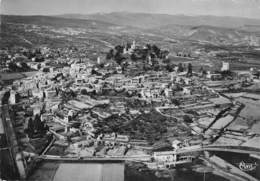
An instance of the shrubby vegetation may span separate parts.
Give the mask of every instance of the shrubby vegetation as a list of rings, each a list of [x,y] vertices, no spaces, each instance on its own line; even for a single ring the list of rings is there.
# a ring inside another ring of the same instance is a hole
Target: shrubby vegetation
[[[163,116],[154,110],[152,110],[148,113],[144,113],[144,112],[140,115],[132,119],[129,118],[129,115],[125,114],[120,116],[118,115],[113,115],[108,118],[99,121],[95,127],[98,127],[98,132],[102,133],[106,133],[117,132],[121,134],[125,134],[130,135],[131,138],[136,139],[144,139],[149,141],[147,142],[153,143],[156,141],[160,140],[165,136],[167,135],[167,128],[174,123],[175,120],[173,120]]]

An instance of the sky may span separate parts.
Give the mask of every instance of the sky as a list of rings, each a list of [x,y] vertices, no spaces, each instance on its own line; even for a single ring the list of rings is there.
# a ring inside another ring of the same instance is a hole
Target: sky
[[[156,13],[165,14],[173,14],[196,15],[205,15],[228,16],[242,17],[255,18],[260,19],[260,0],[0,0],[0,14],[30,15],[51,15],[75,13],[80,14],[100,13],[119,12],[117,11],[130,12]]]

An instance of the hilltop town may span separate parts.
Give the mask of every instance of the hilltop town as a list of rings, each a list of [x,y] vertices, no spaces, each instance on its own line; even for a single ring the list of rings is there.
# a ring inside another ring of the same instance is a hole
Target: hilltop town
[[[6,138],[2,132],[0,138],[6,142],[2,147],[12,147],[12,152],[16,153],[22,159],[16,159],[19,174],[13,170],[10,174],[26,178],[32,171],[38,160],[87,159],[107,159],[137,161],[144,163],[143,168],[151,170],[166,170],[177,165],[189,164],[200,157],[204,158],[208,164],[233,167],[216,155],[197,154],[201,150],[238,149],[258,157],[257,152],[259,148],[259,116],[256,112],[260,97],[253,92],[259,85],[259,69],[252,67],[245,71],[232,70],[229,62],[224,61],[214,71],[206,66],[197,66],[193,61],[198,55],[184,51],[172,53],[169,49],[164,49],[155,44],[143,43],[134,40],[113,46],[104,53],[94,58],[86,58],[82,49],[74,47],[58,49],[45,47],[34,49],[21,48],[13,52],[3,49],[2,54],[5,61],[1,62],[3,72],[27,73],[32,75],[16,78],[2,79],[1,95],[2,107],[1,127],[12,136]],[[241,177],[253,180],[251,175],[234,169],[224,176],[233,178]],[[251,117],[247,115],[248,110],[254,112]],[[12,170],[11,163],[4,168]],[[223,169],[218,168],[215,172],[222,173]],[[179,57],[182,61],[172,61]],[[250,146],[249,150],[242,149]]]

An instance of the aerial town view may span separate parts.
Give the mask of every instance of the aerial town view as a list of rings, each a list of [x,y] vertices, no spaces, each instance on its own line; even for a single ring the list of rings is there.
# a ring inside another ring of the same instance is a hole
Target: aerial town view
[[[75,0],[1,0],[0,6],[0,180],[59,181],[218,181],[260,181],[260,0],[159,0]]]

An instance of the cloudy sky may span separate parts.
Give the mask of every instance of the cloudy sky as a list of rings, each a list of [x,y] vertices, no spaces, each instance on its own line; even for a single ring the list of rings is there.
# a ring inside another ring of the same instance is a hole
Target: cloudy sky
[[[137,12],[153,13],[174,14],[197,15],[206,15],[229,16],[236,16],[243,17],[256,18],[260,19],[260,0],[0,0],[1,4],[1,14],[10,14],[29,15],[33,14],[44,15],[60,14],[71,13],[76,13],[85,14],[101,12],[114,12],[118,11]]]

